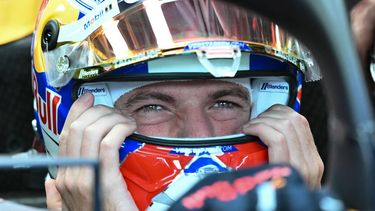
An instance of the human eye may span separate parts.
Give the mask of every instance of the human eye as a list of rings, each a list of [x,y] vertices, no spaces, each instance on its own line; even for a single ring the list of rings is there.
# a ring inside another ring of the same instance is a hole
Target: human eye
[[[150,104],[146,103],[148,104],[142,104],[134,105],[132,110],[131,115],[136,121],[138,126],[163,123],[163,122],[167,122],[173,115],[169,106],[168,105],[154,104]]]
[[[247,103],[242,103],[242,101],[236,100],[223,99],[221,100],[217,100],[213,102],[209,108],[209,113],[214,120],[221,121],[234,120],[243,117],[249,116],[249,112],[250,110],[249,105],[245,104]]]
[[[212,108],[217,109],[232,109],[236,107],[239,107],[239,105],[233,102],[227,101],[218,101],[214,103],[212,107]]]
[[[136,112],[142,112],[146,113],[153,112],[160,112],[165,110],[165,108],[163,106],[155,104],[149,104],[151,105],[146,105],[139,107],[141,108],[136,109]]]

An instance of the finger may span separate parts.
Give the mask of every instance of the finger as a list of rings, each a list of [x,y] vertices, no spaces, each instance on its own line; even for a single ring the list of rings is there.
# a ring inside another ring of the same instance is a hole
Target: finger
[[[83,112],[76,120],[72,120],[67,138],[66,145],[66,155],[72,157],[81,157],[81,146],[83,139],[83,135],[89,125],[94,123],[98,121],[101,117],[113,112],[113,109],[105,106],[98,105],[90,108]],[[65,201],[71,201],[73,196],[69,193],[81,193],[84,195],[86,194],[81,192],[90,191],[92,180],[90,175],[91,171],[84,170],[91,168],[80,167],[70,167],[66,168],[62,168],[58,175],[57,179],[61,188],[66,190],[62,196]],[[82,174],[83,175],[87,176],[80,180],[78,178],[82,178]],[[89,202],[89,199],[85,200]]]
[[[265,145],[267,145],[268,149],[269,158],[269,162],[285,163],[289,163],[289,151],[284,135],[282,134],[278,131],[266,124],[262,122],[260,122],[254,123],[250,122],[243,127],[243,132],[246,134],[256,136],[260,138]]]
[[[262,113],[256,118],[249,122],[256,123],[264,123],[278,131],[279,133],[283,134],[286,140],[286,143],[289,150],[289,154],[292,164],[297,164],[304,161],[299,158],[304,158],[301,148],[303,148],[299,138],[297,128],[293,121],[290,117],[301,114],[299,114],[288,106],[276,104],[272,106]]]
[[[50,210],[61,210],[62,208],[62,200],[60,195],[56,187],[56,181],[53,179],[49,179],[45,181],[46,200],[47,208]]]
[[[291,155],[299,155],[296,157],[301,157],[306,153],[305,150],[311,148],[316,149],[313,137],[307,119],[300,114],[289,107],[281,105],[274,105],[268,110],[260,115],[259,119],[261,119],[287,137],[288,143],[289,148],[293,150],[294,153]],[[253,120],[258,122],[257,118]],[[307,143],[308,147],[305,147]]]
[[[306,118],[301,115],[290,108],[286,106],[278,105],[274,105],[268,110],[259,116],[264,117],[279,119],[280,122],[275,124],[269,123],[279,131],[287,136],[287,140],[294,140],[292,142],[288,141],[288,146],[290,149],[291,164],[295,166],[300,172],[308,183],[313,186],[320,186],[320,182],[323,174],[324,166],[317,149],[311,131],[309,124]],[[293,136],[290,134],[293,133]]]
[[[291,164],[295,166],[300,172],[304,177],[307,183],[312,187],[320,187],[322,177],[324,170],[324,165],[319,154],[315,144],[313,136],[307,119],[287,106],[276,105],[271,107],[268,111],[261,114],[260,116],[264,118],[273,118],[278,119],[282,122],[271,125],[277,129],[277,130],[286,135],[288,140],[296,140],[292,142],[288,141],[288,143],[292,143],[292,145],[288,144],[290,150]],[[287,128],[294,128],[294,137],[290,137],[292,130]]]
[[[255,119],[250,122],[253,124],[264,124],[273,129],[279,133],[283,136],[285,140],[286,146],[288,148],[289,156],[289,162],[294,166],[299,166],[306,162],[303,154],[302,145],[297,134],[297,132],[292,122],[285,118],[271,117],[267,117],[263,116]],[[276,142],[271,141],[270,143],[276,144]]]
[[[100,106],[92,107],[93,101],[93,96],[88,93],[89,99],[79,99],[82,101],[77,100],[70,111],[66,122],[64,126],[64,132],[63,141],[64,145],[62,146],[65,150],[64,155],[72,157],[79,157],[80,155],[81,142],[82,136],[82,132],[87,124],[89,124],[94,121],[101,116],[111,111],[108,107]],[[64,201],[68,203],[67,206],[70,206],[69,203],[74,201],[75,196],[71,193],[76,193],[79,185],[77,181],[76,181],[80,171],[80,168],[76,167],[69,167],[67,168],[59,168],[57,179],[58,190],[63,194],[61,196]],[[81,102],[84,100],[87,102]]]
[[[89,158],[97,158],[99,155],[99,149],[101,140],[118,124],[130,125],[132,129],[136,123],[134,119],[123,115],[117,112],[112,112],[108,114],[101,117],[90,125],[86,127],[83,135],[83,139],[81,149],[81,156]],[[125,140],[126,136],[118,137],[118,139]],[[133,130],[130,132],[132,133],[135,131]],[[116,135],[121,135],[120,133]]]
[[[106,136],[105,136],[100,144],[100,159],[103,165],[103,170],[109,169],[107,170],[114,169],[112,168],[118,169],[119,165],[119,149],[124,140],[124,137],[126,137],[130,135],[135,131],[136,127],[136,125],[134,121],[130,121],[132,122],[122,123],[118,124],[113,127]]]
[[[119,161],[119,149],[124,140],[124,137],[131,135],[135,131],[136,127],[135,121],[125,123],[121,123],[114,126],[106,136],[105,136],[100,145],[100,151],[101,171],[103,180],[103,189],[109,188],[108,192],[112,198],[116,198],[126,207],[130,210],[138,210],[138,209],[130,193],[127,188],[127,186],[119,169],[120,164]],[[114,187],[113,188],[113,184],[123,184],[118,186]],[[118,197],[121,196],[121,198]]]
[[[361,60],[364,66],[366,64],[367,56],[372,45],[374,39],[375,33],[375,0],[368,0],[366,1],[361,1],[352,9],[351,14],[351,20],[352,30],[354,35],[354,39],[356,43]]]
[[[71,108],[64,124],[64,126],[61,133],[59,137],[59,155],[61,156],[65,156],[66,152],[66,145],[67,137],[69,133],[69,129],[72,122],[78,118],[82,113],[91,107],[92,107],[94,100],[94,98],[92,94],[88,92],[86,92],[74,102]]]
[[[309,124],[306,118],[300,114],[289,107],[281,105],[274,105],[268,110],[260,115],[259,117],[267,118],[272,119],[277,119],[279,123],[275,123],[269,122],[269,124],[276,128],[279,131],[283,133],[288,136],[290,134],[294,132],[295,136],[292,140],[298,140],[299,149],[303,150],[308,150],[312,149],[317,152],[316,148]],[[306,151],[301,154],[304,154],[311,151]],[[309,147],[303,147],[307,145]]]
[[[97,106],[92,107],[83,112],[77,119],[72,121],[71,126],[70,124],[69,132],[66,143],[66,155],[73,157],[80,157],[81,147],[82,142],[83,138],[83,135],[87,129],[87,127],[100,119],[101,117],[113,112],[113,109],[106,106],[101,105],[97,105]]]
[[[305,158],[308,162],[306,166],[309,172],[309,175],[308,182],[311,188],[320,188],[322,176],[323,176],[324,166],[323,162],[320,156],[314,141],[314,139],[308,122],[304,117],[300,116],[301,117],[295,117],[297,118],[294,122],[299,125],[299,130],[297,130],[297,133],[300,140],[303,139],[305,144],[303,148],[302,149],[303,154]]]
[[[93,106],[94,99],[93,95],[88,92],[84,94],[74,102],[71,108],[64,124],[64,126],[61,133],[59,137],[59,155],[62,156],[67,156],[68,152],[67,148],[68,144],[70,127],[71,123],[81,115],[88,109]],[[65,177],[66,171],[66,167],[62,168],[60,167],[59,166],[55,184],[62,194],[61,196],[63,200],[71,200],[70,196],[63,190],[66,190],[65,180],[68,179]]]

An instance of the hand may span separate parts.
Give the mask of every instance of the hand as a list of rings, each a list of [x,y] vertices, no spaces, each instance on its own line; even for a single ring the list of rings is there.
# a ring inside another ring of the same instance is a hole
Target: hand
[[[370,51],[374,44],[375,34],[375,0],[363,0],[358,2],[351,11],[351,22],[354,38],[363,67],[367,70],[368,61],[367,61]]]
[[[318,153],[308,122],[304,117],[287,106],[279,105],[274,105],[266,111],[261,114],[256,118],[252,120],[243,127],[244,133],[258,137],[268,146],[269,162],[272,163],[288,163],[298,170],[311,188],[320,188],[324,167],[323,163]]]
[[[72,106],[67,118],[59,140],[59,152],[60,156],[66,156],[78,158],[84,158],[99,159],[101,166],[100,170],[101,176],[101,193],[103,210],[137,210],[135,203],[127,189],[127,186],[119,170],[119,157],[118,150],[124,139],[136,129],[135,121],[131,117],[126,117],[115,110],[105,106],[93,106],[93,97],[91,93],[84,93]],[[47,204],[52,208],[56,208],[72,210],[92,210],[93,170],[89,167],[60,167],[57,176],[56,181],[46,181]],[[59,197],[61,197],[60,202],[59,206]]]

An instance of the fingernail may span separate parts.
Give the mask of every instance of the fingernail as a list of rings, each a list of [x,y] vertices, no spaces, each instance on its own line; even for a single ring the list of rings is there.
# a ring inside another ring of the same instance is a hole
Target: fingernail
[[[79,100],[83,102],[87,102],[91,100],[91,94],[92,96],[91,92],[85,92],[84,94],[79,97]]]

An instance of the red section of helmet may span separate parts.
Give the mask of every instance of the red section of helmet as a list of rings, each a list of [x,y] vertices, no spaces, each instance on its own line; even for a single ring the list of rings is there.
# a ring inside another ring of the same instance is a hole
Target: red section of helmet
[[[164,147],[146,144],[144,147],[128,155],[126,159],[120,168],[127,184],[128,188],[140,210],[144,210],[151,204],[152,198],[164,190],[185,167],[191,161],[194,156],[190,155],[173,154],[169,153],[174,149],[170,147]],[[234,145],[237,151],[225,153],[217,156],[226,166],[232,169],[238,169],[251,167],[268,162],[268,158],[267,149],[263,146],[255,142],[251,142],[249,143]]]

